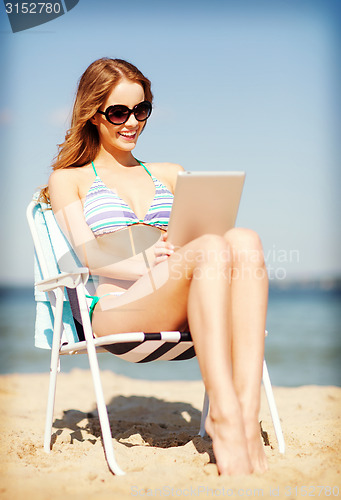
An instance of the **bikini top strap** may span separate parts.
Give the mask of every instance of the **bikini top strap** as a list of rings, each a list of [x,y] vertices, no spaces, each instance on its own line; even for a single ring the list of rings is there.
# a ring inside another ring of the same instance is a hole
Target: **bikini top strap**
[[[97,174],[93,161],[91,163],[95,174],[97,178]]]
[[[139,160],[135,158],[138,163],[142,166],[143,166],[147,173],[152,177],[152,175],[145,165],[140,161]]]

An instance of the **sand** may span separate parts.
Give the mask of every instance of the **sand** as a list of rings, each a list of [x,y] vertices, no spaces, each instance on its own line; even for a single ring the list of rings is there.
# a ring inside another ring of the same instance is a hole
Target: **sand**
[[[209,437],[202,439],[198,435],[203,394],[202,382],[154,382],[131,379],[106,371],[101,374],[114,437],[114,445],[117,461],[127,474],[116,478],[107,467],[101,440],[91,376],[88,371],[75,370],[70,373],[59,375],[54,418],[52,451],[47,455],[43,449],[43,441],[48,375],[4,375],[0,377],[1,447],[0,498],[6,500],[35,499],[70,499],[179,498],[297,498],[306,497],[333,498],[341,494],[340,431],[341,388],[313,386],[290,388],[275,387],[274,391],[283,427],[287,447],[284,456],[279,453],[264,393],[260,417],[263,429],[268,433],[270,445],[265,447],[270,469],[262,475],[231,477],[218,476]]]

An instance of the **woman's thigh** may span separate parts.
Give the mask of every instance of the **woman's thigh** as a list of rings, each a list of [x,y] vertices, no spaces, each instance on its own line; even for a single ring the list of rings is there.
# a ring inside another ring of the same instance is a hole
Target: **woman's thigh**
[[[154,331],[181,330],[187,326],[187,308],[188,296],[192,277],[195,268],[203,263],[207,254],[212,260],[213,250],[220,252],[226,247],[225,239],[211,235],[206,235],[191,242],[177,251],[164,262],[158,264],[120,296],[107,296],[102,298],[96,306],[93,317],[93,329],[97,336],[106,335],[120,332],[139,331]]]

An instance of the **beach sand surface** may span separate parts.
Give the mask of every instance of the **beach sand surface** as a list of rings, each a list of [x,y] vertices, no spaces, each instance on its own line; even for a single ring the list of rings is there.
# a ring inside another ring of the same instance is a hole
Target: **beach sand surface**
[[[165,498],[321,498],[334,498],[341,495],[341,431],[341,387],[309,386],[293,388],[274,387],[274,392],[280,415],[286,442],[286,454],[280,455],[264,393],[260,415],[263,429],[268,435],[270,445],[265,447],[269,468],[266,473],[235,477],[218,476],[209,437],[202,438],[198,436],[204,385],[199,381],[169,381],[165,382],[130,379],[107,371],[102,372],[102,380],[112,428],[116,458],[119,464],[126,472],[126,476],[116,477],[109,471],[106,463],[101,439],[91,375],[89,371],[76,369],[69,373],[59,375],[53,427],[53,447],[49,455],[43,451],[44,424],[48,385],[48,374],[1,375],[0,380],[0,454],[0,500],[84,499]]]

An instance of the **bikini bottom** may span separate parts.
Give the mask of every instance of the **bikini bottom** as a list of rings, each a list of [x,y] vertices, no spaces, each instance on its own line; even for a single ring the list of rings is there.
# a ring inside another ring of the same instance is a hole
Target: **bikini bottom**
[[[92,322],[93,313],[96,305],[99,301],[101,299],[106,296],[112,295],[115,296],[120,296],[125,292],[111,292],[100,297],[96,296],[86,295],[87,298],[92,299],[91,303],[89,307],[89,311],[90,321]]]

